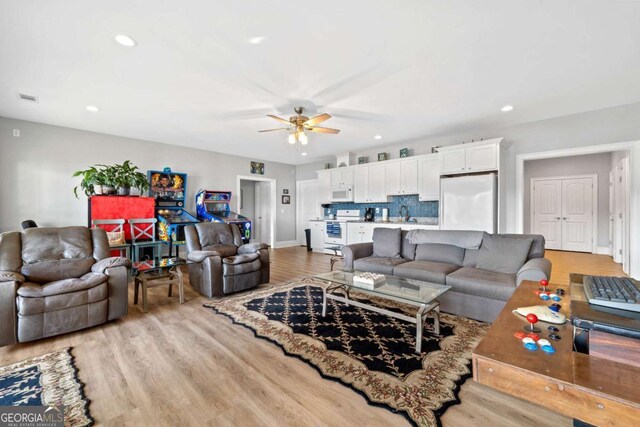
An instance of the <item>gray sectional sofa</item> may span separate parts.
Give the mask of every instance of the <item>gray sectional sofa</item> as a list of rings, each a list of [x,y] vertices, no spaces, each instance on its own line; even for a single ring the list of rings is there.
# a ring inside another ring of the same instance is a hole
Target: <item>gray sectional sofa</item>
[[[477,231],[420,230],[408,231],[386,228],[375,228],[372,242],[344,246],[342,250],[344,258],[345,270],[368,271],[451,286],[450,290],[439,298],[442,311],[488,322],[493,322],[519,284],[524,280],[537,281],[550,278],[551,262],[544,258],[544,237],[539,235],[490,234]]]

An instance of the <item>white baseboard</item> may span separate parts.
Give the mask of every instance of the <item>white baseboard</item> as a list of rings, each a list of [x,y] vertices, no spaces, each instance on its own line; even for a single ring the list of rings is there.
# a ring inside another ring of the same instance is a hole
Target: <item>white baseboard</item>
[[[300,246],[300,243],[296,240],[292,240],[290,241],[284,241],[276,242],[274,248],[284,248],[289,247]]]
[[[598,246],[596,250],[596,254],[607,255],[611,255],[610,248],[608,247]]]

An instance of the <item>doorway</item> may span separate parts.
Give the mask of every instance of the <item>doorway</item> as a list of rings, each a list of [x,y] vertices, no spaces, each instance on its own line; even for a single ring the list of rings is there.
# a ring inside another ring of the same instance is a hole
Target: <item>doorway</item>
[[[300,245],[305,245],[306,243],[305,229],[310,228],[309,220],[319,218],[321,208],[318,199],[318,184],[316,179],[311,180],[301,180],[296,182],[296,193],[297,197],[296,210],[296,239]]]
[[[583,252],[597,252],[596,238],[597,234],[598,193],[597,182],[597,175],[579,176],[540,178],[531,178],[531,233],[543,235],[545,239],[545,247],[549,249]]]
[[[629,207],[628,196],[628,158],[625,157],[614,163],[613,168],[610,173],[611,185],[610,190],[611,194],[610,199],[611,211],[610,215],[611,219],[611,239],[612,255],[615,262],[623,264],[623,270],[628,271],[629,257],[629,233],[626,232],[627,228]]]
[[[252,231],[251,242],[255,242],[264,243],[274,247],[276,239],[276,179],[248,176],[237,176],[237,211],[251,220],[252,226]]]

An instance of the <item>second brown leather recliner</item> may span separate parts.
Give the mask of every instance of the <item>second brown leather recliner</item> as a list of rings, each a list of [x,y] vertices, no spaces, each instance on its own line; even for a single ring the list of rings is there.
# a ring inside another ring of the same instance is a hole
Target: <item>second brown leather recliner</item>
[[[209,297],[224,295],[256,287],[260,284],[269,282],[270,271],[268,245],[261,243],[242,244],[242,240],[238,227],[232,224],[207,222],[185,227],[185,234],[188,253],[187,257],[189,261],[189,278],[192,288]]]

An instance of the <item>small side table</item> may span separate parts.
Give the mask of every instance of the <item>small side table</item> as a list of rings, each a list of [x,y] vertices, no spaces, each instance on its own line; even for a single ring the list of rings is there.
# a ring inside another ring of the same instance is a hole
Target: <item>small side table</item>
[[[134,278],[134,304],[138,304],[139,287],[142,287],[142,310],[144,313],[148,312],[147,292],[149,288],[168,285],[168,296],[171,297],[173,285],[178,286],[180,304],[184,303],[184,293],[183,274],[180,267],[191,262],[181,258],[165,258],[158,261],[152,260],[133,263],[131,271]]]
[[[333,271],[334,265],[339,262],[344,262],[341,250],[342,246],[340,245],[333,245],[329,246],[325,246],[324,249],[333,251],[334,255],[330,257],[330,271]]]

